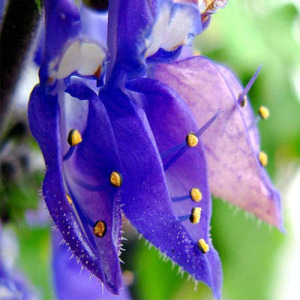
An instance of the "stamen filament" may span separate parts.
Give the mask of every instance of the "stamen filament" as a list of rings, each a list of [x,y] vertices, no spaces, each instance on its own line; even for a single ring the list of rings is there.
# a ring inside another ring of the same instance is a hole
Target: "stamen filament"
[[[207,123],[205,124],[197,131],[196,136],[199,137],[207,130],[205,129],[208,129],[217,118],[222,111],[220,108],[213,117],[207,121]]]
[[[240,94],[238,99],[237,102],[240,105],[242,105],[242,103],[244,99],[244,98],[248,93],[251,88],[256,80],[259,74],[261,69],[261,64],[257,69],[256,71],[246,86],[241,94]]]
[[[165,158],[172,153],[176,152],[186,145],[186,142],[184,142],[176,146],[169,149],[161,154],[161,158],[163,159]]]
[[[190,199],[190,195],[186,195],[184,196],[176,197],[172,197],[171,200],[173,202],[178,202],[183,201],[189,199]]]
[[[187,144],[188,143],[184,142],[168,150],[169,154],[170,153],[177,151],[174,149],[178,149],[178,151],[174,156],[170,158],[168,162],[164,164],[164,170],[167,171],[167,170],[186,150],[190,148]],[[206,124],[205,124],[197,131],[195,135],[199,138],[205,131],[216,119],[222,111],[219,109],[215,115],[210,119],[208,120]],[[161,156],[162,158],[165,157],[166,157],[166,152],[164,152]]]
[[[187,215],[183,216],[178,216],[178,219],[182,222],[190,219],[190,215]]]
[[[63,161],[65,161],[69,159],[72,155],[75,149],[75,146],[70,146],[67,152],[63,157]]]

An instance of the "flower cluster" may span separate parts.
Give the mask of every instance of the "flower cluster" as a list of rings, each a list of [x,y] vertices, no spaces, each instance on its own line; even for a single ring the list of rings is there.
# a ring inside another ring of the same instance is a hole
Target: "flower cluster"
[[[222,273],[220,259],[210,240],[211,197],[210,190],[218,197],[223,198],[253,213],[258,217],[282,229],[280,210],[280,198],[264,169],[266,157],[260,149],[256,118],[246,95],[256,79],[258,71],[244,89],[233,73],[225,67],[201,56],[193,56],[190,49],[193,38],[207,27],[212,13],[226,5],[226,1],[110,0],[107,13],[93,11],[83,5],[78,8],[73,0],[45,0],[45,28],[42,32],[43,52],[40,68],[40,81],[31,94],[28,113],[31,130],[43,153],[46,165],[46,173],[43,185],[43,195],[51,215],[66,243],[85,267],[103,282],[109,292],[119,294],[122,282],[119,258],[121,241],[122,213],[126,216],[135,228],[152,244],[196,279],[210,286],[216,298],[220,298],[222,286]],[[260,109],[261,118],[266,118],[268,113],[265,107]]]

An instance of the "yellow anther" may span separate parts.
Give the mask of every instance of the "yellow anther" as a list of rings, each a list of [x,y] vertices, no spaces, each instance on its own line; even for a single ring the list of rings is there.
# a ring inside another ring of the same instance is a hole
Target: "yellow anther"
[[[260,106],[258,112],[261,118],[265,120],[269,118],[270,114],[269,110],[268,108],[264,106]]]
[[[247,95],[245,95],[241,101],[240,103],[241,107],[245,107],[247,104]]]
[[[258,159],[259,157],[260,164],[264,167],[267,165],[268,161],[268,157],[266,153],[262,151],[259,153]]]
[[[198,242],[198,247],[202,253],[207,253],[209,250],[209,246],[205,241],[204,239],[200,239]]]
[[[120,187],[122,184],[122,178],[121,174],[115,171],[114,170],[111,174],[110,179],[111,184],[116,187]]]
[[[106,232],[106,225],[104,221],[97,221],[94,226],[93,229],[94,234],[98,237],[100,238],[104,237],[104,236]]]
[[[71,205],[73,203],[72,199],[69,194],[66,193],[66,197],[69,204]]]
[[[196,133],[190,132],[186,137],[186,142],[189,147],[193,147],[197,146],[198,142],[198,137],[194,134]]]
[[[198,188],[192,188],[190,192],[190,195],[193,201],[198,202],[202,200],[202,194]]]
[[[74,129],[70,130],[68,137],[68,142],[70,145],[71,146],[75,146],[82,142],[82,138],[80,132],[78,130]]]
[[[193,209],[192,207],[192,212],[190,217],[190,221],[194,224],[196,224],[200,222],[201,213],[202,209],[199,207],[194,207]]]

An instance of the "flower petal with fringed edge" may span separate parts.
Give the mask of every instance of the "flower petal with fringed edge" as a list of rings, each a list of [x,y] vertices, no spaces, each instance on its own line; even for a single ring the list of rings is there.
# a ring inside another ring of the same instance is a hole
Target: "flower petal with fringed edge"
[[[189,107],[199,123],[203,122],[206,115],[202,113],[213,113],[220,108],[225,112],[216,120],[216,124],[203,137],[203,141],[208,163],[209,182],[212,193],[216,196],[235,204],[265,221],[283,230],[281,212],[280,195],[273,185],[265,170],[259,162],[259,154],[260,148],[258,131],[255,121],[255,117],[249,99],[246,107],[241,107],[238,100],[243,88],[235,76],[229,69],[215,63],[205,57],[195,57],[170,64],[161,64],[156,66],[153,72],[153,77],[163,82],[172,88],[181,96]]]

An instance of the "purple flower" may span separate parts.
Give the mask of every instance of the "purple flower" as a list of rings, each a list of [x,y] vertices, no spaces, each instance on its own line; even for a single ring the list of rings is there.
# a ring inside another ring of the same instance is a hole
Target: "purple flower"
[[[108,291],[118,295],[122,282],[119,260],[121,238],[122,212],[145,238],[197,280],[202,281],[210,286],[216,298],[220,298],[222,285],[222,273],[220,259],[210,240],[211,197],[208,185],[208,174],[214,193],[218,196],[223,196],[272,223],[281,227],[279,197],[261,167],[257,155],[259,150],[257,130],[250,105],[241,111],[239,96],[243,89],[230,71],[202,57],[190,58],[184,61],[174,62],[180,54],[183,45],[190,45],[195,35],[201,32],[206,25],[197,6],[189,3],[174,3],[168,0],[154,1],[126,0],[109,1],[107,44],[99,31],[106,27],[105,15],[90,12],[86,7],[77,8],[72,0],[47,1],[45,3],[45,38],[44,53],[40,69],[40,84],[35,87],[31,95],[28,114],[31,130],[43,153],[46,165],[46,173],[43,185],[43,194],[51,215],[67,244],[84,266],[103,282]],[[244,190],[240,191],[242,185],[252,192],[251,199]]]

